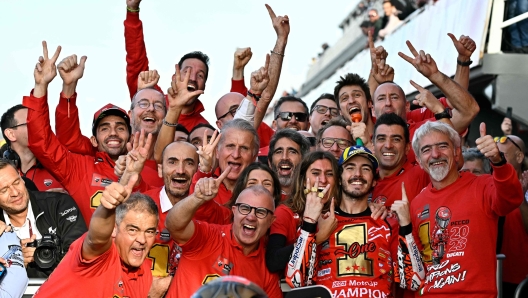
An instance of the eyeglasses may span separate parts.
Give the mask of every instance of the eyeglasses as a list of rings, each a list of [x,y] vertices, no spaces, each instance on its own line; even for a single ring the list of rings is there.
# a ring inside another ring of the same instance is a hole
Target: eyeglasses
[[[281,112],[276,116],[275,120],[276,119],[280,118],[282,121],[289,121],[291,120],[294,115],[297,122],[304,122],[307,120],[308,116],[306,113],[298,112]]]
[[[238,105],[234,106],[230,109],[226,113],[216,119],[219,120],[224,118],[228,115],[231,114],[232,117],[234,117],[239,106]]]
[[[331,148],[336,142],[340,149],[345,149],[351,146],[352,146],[352,142],[348,140],[339,138],[322,138],[321,141],[322,146],[326,148]]]
[[[147,100],[142,100],[137,103],[137,105],[142,109],[146,109],[150,107],[151,103]],[[162,103],[158,102],[156,102],[151,105],[153,105],[155,110],[158,111],[165,111],[165,107]]]
[[[20,123],[22,124],[18,124],[8,128],[13,129],[14,129],[21,126],[27,125],[27,123]]]
[[[516,148],[517,147],[522,153],[523,151],[519,145],[513,141],[510,137],[506,136],[501,136],[503,137],[495,137],[494,140],[496,143],[499,142],[502,144],[503,144],[508,140],[510,140]]]
[[[334,117],[338,116],[339,114],[339,110],[336,108],[329,107],[322,105],[316,105],[311,111],[311,112],[316,111],[320,114],[325,114],[329,109],[330,111],[330,115]]]
[[[367,15],[370,17],[375,17],[378,15],[372,14]]]
[[[268,214],[273,214],[273,211],[270,210],[266,208],[260,207],[254,207],[247,204],[241,203],[236,203],[235,206],[237,206],[239,213],[243,215],[248,215],[254,208],[256,217],[261,219],[266,218]]]

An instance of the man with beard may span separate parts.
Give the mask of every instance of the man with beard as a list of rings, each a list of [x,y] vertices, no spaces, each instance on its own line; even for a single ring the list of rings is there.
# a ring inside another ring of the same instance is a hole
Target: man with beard
[[[181,254],[181,249],[172,240],[168,231],[165,227],[165,219],[170,209],[177,203],[188,195],[193,175],[196,173],[198,164],[198,155],[194,146],[186,142],[173,142],[166,147],[162,154],[162,162],[158,168],[159,176],[164,180],[164,186],[147,191],[145,194],[152,198],[157,205],[160,218],[158,225],[159,232],[156,236],[155,244],[149,253],[149,257],[154,260],[151,269],[153,277],[153,281],[151,289],[149,293],[149,297],[163,297],[168,288],[178,266],[179,254]]]
[[[270,147],[268,153],[268,162],[271,169],[277,173],[280,182],[281,190],[281,200],[287,199],[290,195],[293,187],[292,183],[294,179],[294,173],[296,168],[299,164],[306,153],[307,154],[310,150],[310,143],[304,136],[293,130],[287,129],[283,129],[276,132],[270,142]]]
[[[48,85],[56,75],[57,71],[55,64],[60,52],[60,46],[52,57],[48,58],[47,44],[43,41],[44,55],[39,60],[34,70],[35,86],[30,96],[25,96],[22,104],[28,108],[27,124],[28,132],[28,147],[45,168],[60,182],[77,203],[85,220],[88,222],[100,202],[100,198],[105,187],[118,179],[114,172],[115,161],[121,155],[126,153],[126,144],[129,138],[131,129],[128,115],[123,109],[111,104],[106,105],[94,114],[92,129],[93,135],[90,140],[93,147],[99,151],[94,156],[76,154],[69,151],[57,138],[53,133],[50,126],[47,96]]]
[[[266,235],[275,217],[274,199],[267,189],[260,185],[251,186],[240,193],[232,210],[234,216],[232,224],[224,225],[215,225],[193,219],[194,215],[200,206],[216,197],[223,180],[230,174],[229,167],[217,178],[202,178],[196,184],[193,194],[177,203],[171,210],[166,219],[166,225],[172,237],[182,248],[182,252],[179,267],[166,297],[190,297],[202,285],[224,275],[236,275],[244,277],[258,285],[272,298],[278,298],[283,296],[279,285],[279,276],[268,271],[265,264]]]
[[[68,250],[71,244],[87,230],[85,223],[76,204],[69,195],[55,192],[46,192],[28,191],[18,172],[13,165],[4,160],[0,160],[0,209],[0,222],[12,227],[19,239],[24,259],[23,263],[27,272],[27,276],[31,278],[47,278],[55,269]],[[38,261],[35,253],[36,247],[27,244],[37,240],[41,240],[45,234],[60,238],[61,243],[60,248],[56,251],[57,257],[51,264],[45,264]],[[49,265],[44,268],[40,265]]]
[[[498,218],[509,213],[521,204],[523,196],[522,188],[514,168],[508,163],[491,136],[486,134],[486,124],[480,123],[480,137],[475,142],[480,152],[490,159],[493,169],[493,175],[476,176],[467,172],[458,172],[458,162],[462,157],[460,153],[460,137],[454,129],[443,123],[435,122],[426,122],[416,131],[412,144],[417,159],[424,170],[429,174],[431,182],[410,204],[410,225],[401,224],[400,235],[417,240],[420,253],[402,250],[402,256],[400,266],[404,272],[400,285],[404,285],[413,290],[419,290],[422,296],[433,295],[445,297],[466,295],[493,297],[497,296],[496,281],[496,248]],[[402,215],[398,214],[400,220],[408,221]],[[402,262],[414,258],[413,262]]]
[[[295,286],[302,284],[314,284],[323,285],[329,288],[333,297],[351,297],[350,293],[355,292],[357,297],[361,296],[376,297],[393,297],[393,271],[396,267],[398,243],[397,224],[393,218],[380,219],[374,219],[368,202],[372,190],[376,184],[378,162],[375,156],[366,147],[358,146],[346,148],[338,161],[340,173],[341,199],[339,205],[334,207],[333,202],[328,216],[335,217],[336,224],[332,226],[327,240],[316,247],[316,265],[313,259],[307,260],[316,270],[312,273],[303,270],[300,274],[288,274],[289,280]],[[306,208],[303,215],[302,232],[295,246],[303,253],[306,240],[309,244],[317,227],[317,222],[321,215],[322,207],[322,195],[315,192],[306,184]],[[290,272],[302,257],[296,254],[294,249],[288,268]],[[314,188],[318,188],[317,181]]]
[[[310,126],[308,119],[308,108],[305,102],[299,98],[292,96],[286,96],[280,98],[276,104],[274,110],[274,119],[272,124],[272,128],[276,130],[287,128],[292,129],[297,131],[302,130],[308,130]]]

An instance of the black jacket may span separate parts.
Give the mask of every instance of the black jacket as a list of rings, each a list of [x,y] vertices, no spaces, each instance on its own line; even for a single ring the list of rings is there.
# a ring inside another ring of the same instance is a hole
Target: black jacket
[[[68,195],[56,192],[49,192],[29,191],[28,189],[29,198],[36,221],[36,225],[38,230],[41,235],[48,234],[54,234],[59,237],[61,245],[60,257],[50,269],[41,269],[33,262],[28,264],[27,271],[28,277],[45,278],[49,276],[59,263],[68,250],[72,242],[76,240],[86,232],[87,228],[84,220],[75,201]],[[6,222],[2,211],[0,212],[0,220]]]

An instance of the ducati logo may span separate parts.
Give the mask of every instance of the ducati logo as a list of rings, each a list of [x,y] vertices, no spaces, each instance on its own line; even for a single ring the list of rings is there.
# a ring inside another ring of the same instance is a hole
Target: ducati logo
[[[52,179],[44,179],[44,185],[47,187],[52,186],[50,185],[54,182],[53,181]]]

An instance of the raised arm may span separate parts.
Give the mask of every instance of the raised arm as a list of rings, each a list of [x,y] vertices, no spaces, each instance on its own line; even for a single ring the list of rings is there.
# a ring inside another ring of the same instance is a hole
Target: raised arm
[[[82,135],[80,127],[78,109],[76,105],[76,101],[77,97],[76,88],[78,81],[83,77],[87,56],[82,56],[79,61],[76,54],[64,58],[58,65],[57,68],[63,83],[62,91],[60,96],[59,103],[55,111],[55,129],[56,135],[60,142],[72,152],[85,155],[93,155],[97,152],[96,148],[92,146],[90,139]]]
[[[285,50],[290,30],[290,25],[288,16],[277,16],[269,5],[265,4],[270,16],[273,26],[277,35],[277,39],[274,47],[271,53],[270,61],[268,71],[270,80],[268,85],[262,94],[261,100],[257,103],[257,109],[255,113],[254,126],[258,128],[264,117],[268,107],[272,100],[277,89],[280,77],[283,60],[285,56]]]
[[[176,72],[171,83],[171,86],[168,90],[167,99],[168,97],[169,106],[161,128],[156,141],[154,149],[154,158],[157,163],[161,163],[162,152],[167,145],[173,142],[177,124],[183,109],[188,101],[192,98],[194,98],[203,93],[203,90],[197,90],[190,92],[187,88],[191,72],[189,71],[185,73],[185,78],[181,81],[181,73],[178,64],[175,65]]]
[[[131,99],[138,90],[137,79],[140,72],[149,70],[149,62],[147,57],[146,48],[144,41],[142,22],[139,17],[140,8],[139,7],[141,0],[126,0],[127,8],[127,14],[124,22],[125,48],[127,53],[126,58],[127,65],[126,68],[127,75],[126,79]],[[163,92],[157,85],[154,86],[158,91]]]
[[[247,93],[247,89],[245,85],[244,78],[244,71],[245,67],[250,60],[252,56],[252,52],[250,47],[245,48],[239,48],[234,52],[233,72],[232,79],[231,92],[237,92],[245,96]]]
[[[433,58],[422,50],[419,52],[414,48],[410,41],[406,42],[414,58],[408,56],[401,52],[398,53],[402,58],[414,66],[416,70],[426,77],[444,93],[453,107],[453,116],[451,120],[455,129],[460,133],[463,133],[467,128],[479,111],[479,107],[477,103],[470,93],[456,82],[438,70],[436,63]]]
[[[371,62],[371,69],[368,81],[371,97],[374,98],[374,93],[377,88],[381,83],[394,80],[394,69],[387,64],[386,63],[386,59],[388,55],[387,51],[381,46],[375,47],[372,37],[372,33],[369,29],[368,36],[368,42],[370,54]]]
[[[137,175],[129,180],[128,184],[124,185],[115,182],[106,187],[101,198],[101,203],[97,208],[92,216],[88,233],[83,243],[82,252],[82,257],[87,260],[93,259],[103,254],[111,247],[113,240],[112,235],[115,225],[115,209],[128,198],[132,192],[133,185],[136,183]]]
[[[169,212],[166,218],[165,225],[173,239],[180,245],[185,244],[193,236],[195,229],[194,223],[192,219],[198,208],[215,197],[224,178],[228,175],[232,168],[228,167],[226,169],[217,179],[213,178],[203,178],[198,181],[195,187],[194,193],[177,203]]]
[[[476,44],[469,36],[461,35],[458,41],[453,34],[449,33],[447,34],[451,39],[456,49],[458,54],[457,61],[457,66],[455,75],[454,80],[461,86],[467,90],[469,86],[469,77],[471,60],[470,59],[472,55],[476,48]]]

